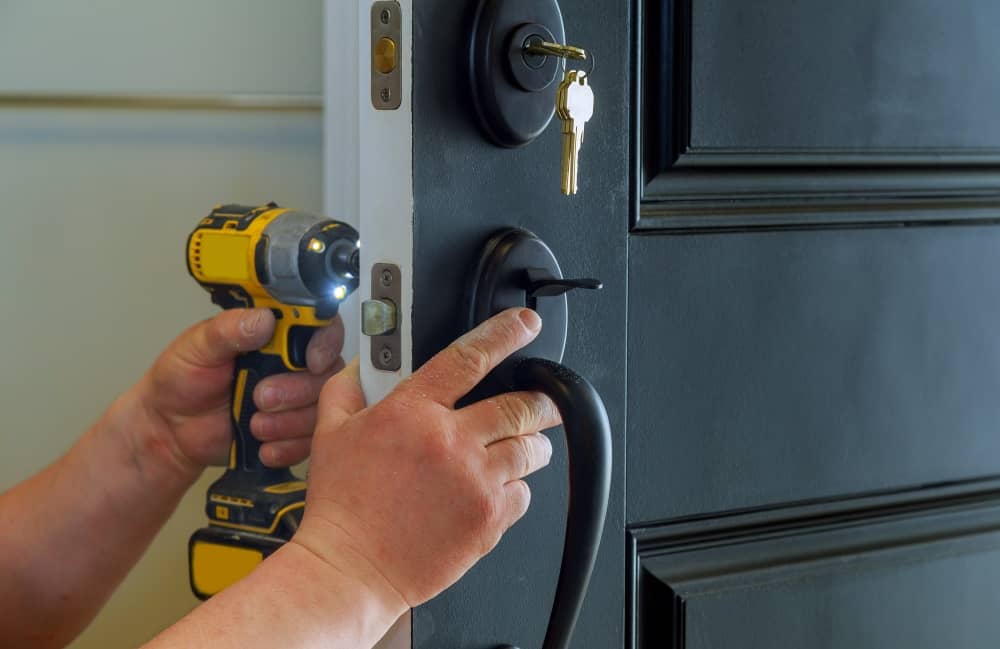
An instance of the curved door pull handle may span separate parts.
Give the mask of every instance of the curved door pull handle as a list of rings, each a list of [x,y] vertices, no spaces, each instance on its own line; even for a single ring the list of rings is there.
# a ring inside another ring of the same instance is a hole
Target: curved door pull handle
[[[585,597],[597,556],[608,506],[612,461],[612,446],[609,420],[603,403],[595,388],[585,379],[563,365],[544,359],[532,358],[519,362],[514,371],[515,390],[541,391],[551,398],[561,414],[567,442],[569,465],[569,502],[562,562],[550,619],[542,649],[568,649],[573,630]],[[501,649],[518,649],[511,644]]]
[[[470,277],[467,299],[469,329],[507,308],[529,306],[540,314],[544,323],[542,331],[534,341],[502,363],[480,387],[483,393],[490,394],[511,390],[543,392],[551,398],[560,412],[567,441],[569,465],[569,499],[563,555],[553,606],[542,649],[568,649],[596,561],[608,505],[612,464],[612,448],[609,419],[600,396],[588,381],[559,363],[565,347],[568,327],[567,291],[579,288],[597,289],[602,285],[597,279],[565,279],[552,250],[532,232],[518,228],[507,228],[494,234],[487,242]],[[510,643],[498,649],[519,649]]]

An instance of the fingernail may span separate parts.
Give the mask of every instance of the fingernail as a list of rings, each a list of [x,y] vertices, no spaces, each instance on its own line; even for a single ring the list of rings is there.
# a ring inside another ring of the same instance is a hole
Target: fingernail
[[[252,336],[258,328],[264,316],[264,311],[260,310],[255,310],[245,314],[241,320],[241,328],[244,334],[248,336]]]
[[[544,441],[544,444],[546,448],[546,463],[550,460],[552,456],[553,450],[551,441],[546,435],[542,434],[541,436]]]
[[[260,398],[261,403],[260,408],[271,408],[277,406],[280,399],[279,391],[273,387],[266,387],[261,389]]]
[[[541,329],[541,318],[533,309],[522,309],[519,314],[519,316],[525,326],[530,332],[535,333]]]
[[[317,346],[309,350],[309,365],[316,370],[320,371],[325,370],[329,362],[329,350],[324,347]]]

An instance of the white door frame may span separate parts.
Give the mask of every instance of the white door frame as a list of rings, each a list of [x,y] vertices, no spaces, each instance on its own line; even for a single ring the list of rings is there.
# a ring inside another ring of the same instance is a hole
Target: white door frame
[[[370,9],[372,0],[326,0],[324,10],[324,209],[328,215],[356,225],[361,235],[361,276],[357,299],[349,300],[342,311],[347,333],[346,354],[360,354],[362,386],[369,405],[381,399],[403,378],[412,372],[412,230],[413,208],[412,169],[412,0],[398,0],[402,14],[402,42],[399,48],[402,70],[402,104],[398,110],[374,110],[370,99],[371,41]],[[360,303],[371,296],[370,275],[374,263],[393,263],[401,269],[402,298],[398,308],[401,337],[401,369],[393,373],[374,369],[370,359],[370,339],[360,334]],[[411,615],[408,611],[396,624],[375,649],[412,649]]]

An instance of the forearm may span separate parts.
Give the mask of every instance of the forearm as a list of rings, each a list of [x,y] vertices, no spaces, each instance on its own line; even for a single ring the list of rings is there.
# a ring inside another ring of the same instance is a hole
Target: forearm
[[[62,647],[87,625],[145,550],[198,472],[166,454],[170,451],[153,442],[154,437],[135,433],[154,424],[134,390],[120,398],[68,452],[43,471],[0,496],[0,584],[0,608],[0,642],[4,647]]]
[[[352,575],[324,561],[293,540],[263,562],[251,575],[210,599],[149,643],[145,649],[200,649],[271,649],[276,646],[291,649],[368,649],[376,643],[406,609],[396,593],[378,591],[372,586],[378,579]]]

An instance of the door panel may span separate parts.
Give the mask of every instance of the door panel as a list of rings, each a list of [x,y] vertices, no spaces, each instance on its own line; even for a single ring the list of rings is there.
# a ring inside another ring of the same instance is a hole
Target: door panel
[[[1000,80],[994,72],[1000,65],[1000,53],[994,45],[994,28],[1000,21],[1000,5],[979,0],[953,0],[944,5],[934,0],[846,0],[834,4],[820,0],[772,0],[766,3],[748,3],[737,0],[691,0],[691,114],[689,150],[697,153],[823,150],[840,153],[891,151],[923,157],[966,149],[965,154],[997,156],[1000,151],[1000,126],[993,109],[1000,104]]]
[[[851,0],[834,5],[818,0],[747,3],[736,0],[637,0],[636,86],[637,201],[636,226],[641,229],[841,222],[845,223],[980,218],[992,214],[982,204],[999,191],[1000,123],[992,116],[1000,98],[1000,81],[992,71],[1000,64],[1000,53],[987,33],[1000,19],[1000,7],[986,0],[964,0],[943,4],[920,0]]]
[[[1000,627],[996,614],[1000,601],[995,585],[1000,577],[1000,509],[995,492],[984,498],[967,498],[939,490],[940,501],[919,506],[900,497],[807,508],[788,513],[731,517],[714,525],[668,525],[635,531],[638,578],[637,646],[688,649],[716,647],[791,648],[820,646],[861,648],[902,647],[994,647]]]
[[[997,272],[1000,231],[993,227],[908,228],[636,237],[630,247],[628,520],[639,522],[1000,474],[1000,400],[995,397],[1000,375],[1000,344],[995,325],[1000,319],[1000,276]]]

